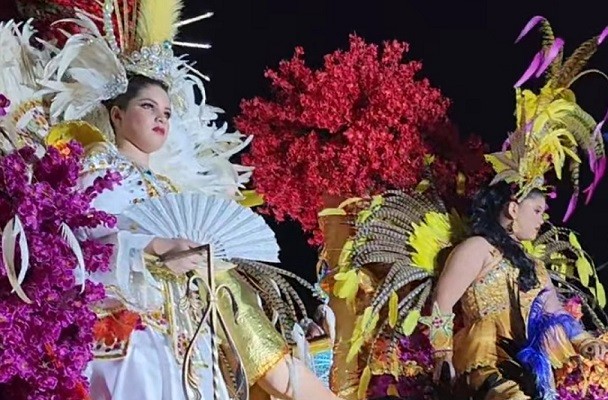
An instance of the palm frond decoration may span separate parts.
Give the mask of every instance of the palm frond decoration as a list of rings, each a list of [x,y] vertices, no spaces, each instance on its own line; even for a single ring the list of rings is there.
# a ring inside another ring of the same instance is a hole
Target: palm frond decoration
[[[448,211],[431,188],[424,192],[416,191],[407,192],[389,191],[369,199],[362,199],[347,203],[357,211],[355,234],[344,246],[338,267],[339,271],[335,277],[334,294],[338,297],[354,302],[364,270],[377,270],[382,279],[372,296],[370,304],[357,319],[352,338],[347,361],[359,355],[364,345],[370,350],[366,354],[368,358],[366,365],[370,365],[376,347],[380,342],[384,346],[388,340],[388,359],[396,358],[399,338],[411,335],[416,328],[423,309],[431,295],[433,284],[443,265],[445,251],[466,236],[465,224],[458,214]],[[361,379],[358,393],[365,393],[367,380]]]

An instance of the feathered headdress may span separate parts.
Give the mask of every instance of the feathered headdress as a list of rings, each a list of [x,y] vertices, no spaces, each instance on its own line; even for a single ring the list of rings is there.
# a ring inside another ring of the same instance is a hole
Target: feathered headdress
[[[121,9],[115,8],[116,1],[105,0],[103,4],[103,16],[92,15],[82,10],[76,10],[76,17],[57,21],[57,23],[71,23],[78,26],[80,33],[71,35],[66,32],[68,39],[63,47],[47,66],[42,83],[45,88],[42,93],[55,95],[51,111],[52,118],[69,120],[82,118],[91,113],[104,101],[114,98],[127,90],[128,83],[127,74],[142,75],[162,82],[168,86],[176,104],[180,105],[181,90],[191,89],[193,85],[185,85],[184,81],[193,81],[204,94],[201,78],[206,78],[182,58],[174,55],[173,46],[208,48],[205,44],[179,42],[175,40],[178,28],[213,15],[209,13],[180,22],[180,13],[183,5],[181,0],[140,0],[133,2],[131,7],[125,3]],[[104,27],[102,33],[95,22],[99,22]]]
[[[594,70],[583,71],[584,66],[608,34],[608,27],[599,35],[585,42],[567,59],[563,61],[563,40],[555,37],[549,23],[544,17],[536,16],[530,20],[516,40],[516,43],[538,24],[543,35],[543,47],[535,56],[529,67],[515,85],[516,93],[516,130],[510,134],[501,152],[494,153],[486,156],[493,166],[497,174],[492,182],[505,181],[516,186],[516,198],[522,199],[534,189],[546,190],[545,174],[554,169],[557,178],[561,179],[564,166],[569,165],[574,191],[564,220],[568,219],[575,209],[579,194],[579,175],[581,160],[578,155],[579,148],[587,153],[591,170],[594,174],[594,180],[585,191],[588,203],[605,170],[606,162],[601,128],[606,118],[599,123],[578,105],[571,85],[581,76],[588,72],[597,72],[606,77],[602,72]],[[546,83],[537,94],[528,89],[521,89],[522,85],[533,76],[539,77],[545,73]]]
[[[182,57],[174,56],[173,46],[209,48],[204,44],[182,42],[175,40],[178,28],[211,16],[211,13],[180,21],[180,13],[183,7],[182,0],[124,0],[119,10],[117,0],[104,0],[103,15],[95,15],[76,9],[76,17],[57,22],[76,24],[76,34],[65,33],[68,39],[63,47],[46,66],[41,94],[52,96],[50,111],[53,121],[85,120],[103,131],[111,141],[112,133],[107,112],[103,103],[127,91],[129,74],[142,75],[164,83],[168,86],[173,111],[171,119],[171,133],[165,146],[152,156],[151,165],[155,171],[170,178],[183,191],[202,191],[209,194],[222,195],[238,199],[242,197],[240,191],[250,178],[252,168],[233,164],[228,159],[250,143],[238,132],[226,132],[226,126],[217,126],[215,121],[222,110],[205,105],[205,93],[202,79],[208,79],[195,69]],[[196,100],[200,92],[203,100]]]
[[[31,19],[23,23],[18,23],[11,21],[0,23],[0,47],[2,51],[0,55],[0,94],[4,99],[0,112],[0,128],[6,132],[7,136],[0,139],[0,148],[5,152],[24,145],[36,144],[47,134],[49,127],[46,116],[47,106],[41,97],[36,94],[39,87],[37,80],[50,57],[49,51],[38,49],[32,45],[32,38],[35,32],[31,24]]]

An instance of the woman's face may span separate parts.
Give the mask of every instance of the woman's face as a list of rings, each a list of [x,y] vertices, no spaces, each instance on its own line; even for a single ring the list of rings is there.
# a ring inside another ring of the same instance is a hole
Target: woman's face
[[[518,203],[512,201],[509,205],[509,213],[513,221],[513,233],[516,238],[521,241],[534,240],[538,235],[540,229],[544,222],[543,216],[546,209],[546,202],[544,196],[538,194],[527,198]]]
[[[159,86],[155,85],[147,85],[141,89],[133,99],[131,99],[127,105],[126,109],[122,110],[116,106],[111,109],[111,115],[117,140],[126,140],[143,152],[149,154],[159,150],[166,141],[169,131],[169,119],[171,115],[171,109],[169,97],[165,90]]]

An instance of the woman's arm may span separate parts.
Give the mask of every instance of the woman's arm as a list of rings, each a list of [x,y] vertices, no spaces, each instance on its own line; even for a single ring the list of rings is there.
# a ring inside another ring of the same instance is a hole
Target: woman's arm
[[[286,356],[264,375],[257,383],[264,391],[275,398],[285,400],[340,400],[340,398],[327,389],[316,375],[299,360],[290,356]]]
[[[590,333],[584,330],[584,326],[572,315],[571,318],[564,321],[565,326],[563,327],[574,348],[578,354],[588,358],[594,358],[603,359],[608,352],[608,348],[606,343],[598,339]],[[557,291],[550,278],[545,286],[546,296],[543,306],[544,312],[551,314],[570,314],[564,309],[563,305],[558,296]]]
[[[436,287],[434,300],[442,313],[452,313],[454,305],[458,302],[466,290],[480,274],[485,264],[491,261],[491,251],[493,248],[486,240],[480,237],[471,237],[459,245],[453,250],[448,259]]]
[[[456,375],[452,364],[453,342],[453,323],[454,317],[453,308],[467,289],[481,273],[485,265],[493,261],[491,252],[493,248],[486,240],[480,237],[473,237],[468,239],[455,248],[448,259],[436,287],[432,312],[431,316],[423,317],[420,321],[429,327],[429,338],[434,351],[435,367],[433,378],[436,382],[440,379],[445,363],[449,366],[451,378]]]
[[[113,246],[113,253],[110,265],[110,270],[95,272],[89,277],[94,281],[103,284],[106,288],[108,300],[104,303],[104,307],[114,307],[122,304],[137,312],[144,312],[159,309],[162,305],[162,296],[160,287],[147,269],[143,251],[150,245],[154,237],[149,235],[135,233],[113,227],[100,226],[92,229],[86,229],[81,233],[87,238],[95,239]],[[127,177],[116,186],[103,191],[92,201],[92,208],[117,216],[127,208],[138,194],[135,182]],[[92,186],[97,178],[104,177],[108,169],[88,169],[80,175],[79,184],[83,189]]]

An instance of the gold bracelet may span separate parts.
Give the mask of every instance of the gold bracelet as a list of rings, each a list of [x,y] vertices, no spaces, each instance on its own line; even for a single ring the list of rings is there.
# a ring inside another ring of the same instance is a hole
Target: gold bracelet
[[[453,348],[453,329],[454,313],[443,314],[436,301],[433,305],[432,314],[429,316],[420,318],[421,323],[429,327],[429,338],[432,346],[435,352],[451,352]]]

